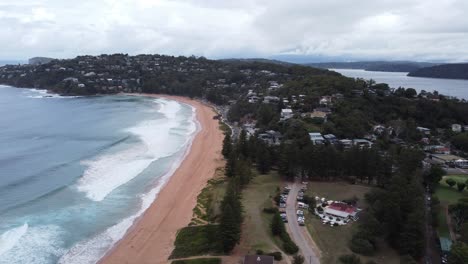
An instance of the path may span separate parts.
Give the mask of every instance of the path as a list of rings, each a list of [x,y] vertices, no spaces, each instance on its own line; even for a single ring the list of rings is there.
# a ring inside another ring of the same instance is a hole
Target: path
[[[320,262],[318,255],[319,251],[312,239],[306,227],[304,226],[299,226],[297,221],[296,208],[296,199],[301,186],[299,183],[295,183],[289,187],[291,187],[291,189],[287,199],[286,206],[286,212],[288,221],[287,225],[287,229],[293,241],[296,243],[305,259],[305,264],[319,264]]]

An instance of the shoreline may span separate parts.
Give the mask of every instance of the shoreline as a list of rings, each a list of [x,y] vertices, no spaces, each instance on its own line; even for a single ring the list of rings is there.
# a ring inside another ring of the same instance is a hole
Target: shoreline
[[[207,181],[213,177],[217,168],[222,164],[221,148],[222,148],[223,133],[219,128],[218,120],[212,119],[216,114],[211,107],[198,101],[184,97],[167,95],[143,94],[127,94],[134,96],[142,96],[171,99],[194,107],[198,129],[184,158],[150,206],[133,224],[126,233],[98,262],[107,264],[124,263],[169,263],[168,258],[173,249],[176,235],[179,229],[187,226],[190,222],[193,215],[193,209],[196,205],[198,195],[206,185]]]

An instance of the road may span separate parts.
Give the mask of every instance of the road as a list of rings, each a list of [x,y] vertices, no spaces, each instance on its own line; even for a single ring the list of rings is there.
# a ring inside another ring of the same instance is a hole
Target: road
[[[297,221],[296,208],[296,199],[301,186],[299,183],[295,183],[290,185],[291,189],[287,199],[286,206],[286,211],[288,222],[286,226],[289,233],[293,241],[296,243],[305,259],[305,264],[318,264],[321,262],[317,256],[318,249],[313,245],[315,245],[310,235],[305,226],[299,226]]]

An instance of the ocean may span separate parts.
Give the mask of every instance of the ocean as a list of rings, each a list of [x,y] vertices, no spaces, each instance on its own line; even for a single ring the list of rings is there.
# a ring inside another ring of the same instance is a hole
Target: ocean
[[[22,89],[0,86],[0,264],[29,263],[95,263],[121,238],[132,224],[152,203],[162,187],[184,158],[198,127],[195,117],[195,110],[191,106],[170,100],[120,95],[85,97],[65,97],[47,94],[43,91],[31,89]]]
[[[380,72],[351,69],[329,69],[338,72],[347,77],[357,78],[372,79],[379,83],[386,83],[393,88],[403,87],[408,88],[413,88],[419,92],[423,90],[430,92],[437,91],[441,94],[468,100],[468,80],[440,79],[433,78],[411,77],[407,76],[408,72]]]

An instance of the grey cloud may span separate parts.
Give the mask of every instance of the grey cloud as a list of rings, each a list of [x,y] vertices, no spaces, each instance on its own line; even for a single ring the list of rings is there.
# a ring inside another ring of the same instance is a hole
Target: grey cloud
[[[178,55],[203,55],[209,57],[226,57],[239,56],[252,57],[285,54],[337,56],[348,56],[381,59],[404,59],[460,61],[468,60],[468,19],[464,17],[468,10],[468,2],[461,0],[440,1],[436,0],[364,0],[358,1],[324,0],[244,0],[232,1],[210,0],[86,0],[77,2],[53,0],[0,0],[0,38],[1,44],[0,57],[5,59],[24,58],[34,56],[71,57],[81,54],[94,54],[120,52],[133,54],[144,53],[158,53]]]

